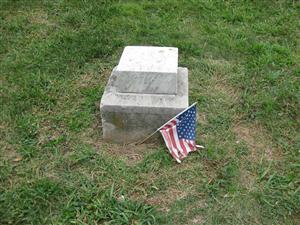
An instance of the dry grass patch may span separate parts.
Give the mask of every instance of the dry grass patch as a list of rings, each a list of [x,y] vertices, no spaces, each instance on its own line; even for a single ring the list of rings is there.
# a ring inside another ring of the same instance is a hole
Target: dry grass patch
[[[166,212],[169,211],[169,208],[171,204],[175,201],[180,200],[188,196],[189,193],[187,191],[183,191],[175,188],[174,187],[170,187],[166,190],[162,191],[155,195],[147,198],[144,201],[148,204],[155,206],[159,206],[161,210]]]
[[[226,97],[227,100],[228,98],[228,102],[233,103],[237,103],[240,97],[240,95],[239,90],[236,89],[229,85],[227,80],[218,74],[215,75],[217,76],[213,76],[212,79],[212,84],[214,91],[221,94]]]
[[[46,120],[40,123],[42,124],[39,125],[38,136],[38,145],[43,145],[51,141],[58,139],[61,135],[65,133],[65,131],[64,129],[60,129],[57,127],[53,127],[52,124],[54,123],[50,122],[52,121]]]
[[[29,21],[31,22],[29,23],[36,24],[49,26],[53,26],[55,25],[54,21],[50,20],[48,14],[45,12],[41,10],[36,10],[32,12],[31,12],[29,16],[28,17]]]
[[[190,224],[199,225],[205,224],[205,220],[204,220],[203,216],[199,215],[195,217],[186,224]]]
[[[267,133],[260,125],[256,124],[236,124],[233,129],[233,130],[237,137],[237,143],[241,141],[245,142],[249,148],[251,153],[250,156],[253,161],[259,162],[261,158],[264,158],[268,160],[278,160],[281,156],[281,152],[275,147]]]
[[[229,74],[232,73],[233,67],[232,62],[224,60],[214,59],[208,59],[207,61],[209,65],[210,65],[214,68],[213,71],[213,75],[211,78],[210,82],[213,90],[220,93],[225,96],[229,98],[228,100],[233,103],[237,102],[240,96],[240,91],[229,84],[228,79],[230,77]]]
[[[18,154],[16,149],[19,147],[15,144],[9,143],[9,136],[13,133],[8,123],[4,122],[3,122],[1,123],[0,124],[0,131],[1,129],[0,136],[0,159],[2,158],[5,160],[10,160],[14,162],[17,162],[21,160],[22,159],[21,155]]]
[[[4,158],[2,159],[7,160],[14,162],[18,162],[22,160],[22,156],[21,155],[17,153],[16,148],[12,145],[2,141],[0,141],[1,150],[1,154],[0,158]]]
[[[250,165],[249,162],[254,163],[254,165],[258,165],[263,157],[268,160],[274,160],[270,156],[270,152],[275,150],[270,140],[267,139],[263,133],[262,127],[257,124],[244,124],[238,123],[233,127],[233,131],[237,139],[236,143],[238,144],[242,142],[246,143],[246,145],[250,151],[248,155],[244,158],[240,164],[240,168],[239,183],[249,192],[254,191],[257,187],[257,181],[258,175],[254,172],[248,169],[247,166]]]
[[[239,177],[239,181],[242,186],[247,189],[248,192],[254,191],[256,187],[255,186],[257,178],[257,174],[254,174],[249,171],[244,167],[246,166],[241,166],[240,171]]]
[[[198,112],[197,115],[197,121],[201,124],[207,124],[208,120],[207,122],[207,115],[206,117],[205,113],[202,112]]]
[[[107,147],[106,151],[110,154],[119,158],[121,158],[126,161],[125,162],[126,164],[130,166],[135,165],[143,160],[145,156],[156,151],[156,144],[150,144],[132,145],[134,144],[127,145],[111,144],[107,144],[106,143]]]
[[[106,84],[108,80],[111,73],[111,70],[106,69],[102,71],[91,71],[87,72],[75,80],[75,85],[73,86],[80,88],[96,87],[100,84],[102,83]]]

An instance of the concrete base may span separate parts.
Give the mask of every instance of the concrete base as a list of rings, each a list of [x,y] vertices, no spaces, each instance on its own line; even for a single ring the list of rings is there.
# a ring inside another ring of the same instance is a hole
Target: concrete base
[[[114,68],[101,100],[100,107],[103,131],[103,137],[106,141],[125,144],[141,140],[154,131],[181,111],[188,107],[188,72],[187,68],[178,67],[177,88],[177,94],[173,95],[153,94],[123,93],[117,92],[116,80],[117,76]]]

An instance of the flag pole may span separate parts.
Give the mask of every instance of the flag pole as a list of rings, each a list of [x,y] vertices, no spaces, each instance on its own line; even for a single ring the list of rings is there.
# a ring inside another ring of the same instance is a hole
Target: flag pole
[[[185,112],[192,107],[198,103],[196,102],[194,103],[184,110],[183,111],[176,115],[171,119],[165,123],[160,127],[157,129],[152,133],[141,141],[134,144],[136,145],[141,144],[143,143],[151,137],[158,131],[162,128],[167,124],[172,121],[172,120],[180,115]]]

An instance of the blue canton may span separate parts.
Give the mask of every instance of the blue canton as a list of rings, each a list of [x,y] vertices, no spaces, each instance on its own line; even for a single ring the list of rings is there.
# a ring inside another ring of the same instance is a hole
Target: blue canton
[[[179,138],[180,139],[195,140],[196,124],[196,105],[195,105],[189,109],[185,112],[177,117],[176,119],[180,120],[179,121],[176,127]]]

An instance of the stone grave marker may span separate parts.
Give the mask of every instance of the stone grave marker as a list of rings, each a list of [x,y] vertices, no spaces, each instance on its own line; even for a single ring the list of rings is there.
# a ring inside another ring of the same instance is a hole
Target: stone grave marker
[[[113,70],[101,100],[100,107],[102,122],[103,134],[103,138],[109,142],[125,144],[138,141],[150,134],[181,111],[188,107],[188,68],[178,67],[178,48],[169,47],[133,46],[127,46],[124,50],[118,65]]]

